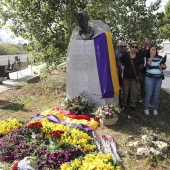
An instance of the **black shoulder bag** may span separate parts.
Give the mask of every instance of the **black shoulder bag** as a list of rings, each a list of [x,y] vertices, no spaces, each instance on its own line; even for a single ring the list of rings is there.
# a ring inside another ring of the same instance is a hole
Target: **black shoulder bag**
[[[133,67],[136,79],[137,83],[141,83],[143,81],[143,77],[141,73],[137,76],[135,68],[133,62],[132,58],[129,59],[131,59],[131,63]]]

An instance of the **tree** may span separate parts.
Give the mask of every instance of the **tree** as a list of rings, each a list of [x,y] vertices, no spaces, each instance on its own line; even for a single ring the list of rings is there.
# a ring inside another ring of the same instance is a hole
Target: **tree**
[[[35,55],[37,61],[44,62],[51,66],[57,65],[65,60],[68,45],[72,31],[77,24],[76,15],[78,10],[84,10],[88,11],[91,20],[101,20],[107,24],[111,27],[113,37],[113,41],[116,46],[118,40],[124,40],[128,42],[132,40],[136,40],[141,41],[146,37],[156,40],[157,36],[157,27],[156,23],[160,13],[152,14],[158,9],[161,0],[157,0],[156,2],[151,4],[147,9],[146,4],[146,0],[100,0],[91,1],[89,0],[30,0],[1,0],[0,7],[0,14],[2,19],[1,23],[4,24],[8,21],[11,21],[10,27],[14,34],[22,37],[26,39],[30,42],[28,45],[30,51],[33,51],[33,55]]]
[[[0,44],[0,55],[15,54],[27,53],[28,52],[24,49],[24,45],[20,43],[16,45],[8,43],[9,44],[6,43],[2,44],[4,43]]]
[[[112,30],[113,40],[115,45],[117,44],[118,40],[124,40],[129,43],[132,40],[136,40],[142,43],[143,39],[147,37],[157,44],[159,44],[160,43],[158,37],[158,30],[157,21],[162,17],[161,13],[157,12],[159,8],[161,1],[162,0],[158,0],[155,2],[150,4],[150,6],[146,7],[146,0],[129,0],[109,1],[105,0],[102,5],[98,2],[101,0],[97,0],[98,4],[95,0],[95,3],[99,5],[92,4],[93,8],[90,8],[89,11],[91,11],[91,16],[96,19],[95,15],[96,16],[100,19],[104,21],[110,26]]]
[[[163,17],[159,20],[158,24],[160,27],[159,32],[159,36],[163,39],[169,39],[170,41],[170,1],[168,1],[168,2],[165,6],[165,11],[162,15]]]
[[[1,14],[5,25],[8,20],[12,20],[10,27],[12,31],[13,31],[15,35],[20,36],[26,39],[30,42],[28,46],[30,50],[34,50],[32,55],[35,55],[37,60],[41,62],[42,61],[48,63],[48,65],[52,65],[54,63],[61,63],[64,59],[68,45],[70,36],[73,29],[75,25],[76,17],[76,13],[79,8],[84,8],[87,2],[81,3],[78,1],[46,0],[40,1],[42,0],[8,0],[4,1],[2,0],[0,5],[4,8],[1,12]]]

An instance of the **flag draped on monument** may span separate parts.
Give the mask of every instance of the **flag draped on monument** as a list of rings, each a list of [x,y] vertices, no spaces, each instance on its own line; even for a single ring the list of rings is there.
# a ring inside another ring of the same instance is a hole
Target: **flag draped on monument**
[[[119,95],[119,91],[120,89],[118,77],[116,65],[116,61],[113,47],[112,42],[111,32],[105,32],[100,34],[94,38],[94,42],[96,58],[98,73],[100,84],[101,91],[103,99],[104,98],[111,98],[118,97]]]

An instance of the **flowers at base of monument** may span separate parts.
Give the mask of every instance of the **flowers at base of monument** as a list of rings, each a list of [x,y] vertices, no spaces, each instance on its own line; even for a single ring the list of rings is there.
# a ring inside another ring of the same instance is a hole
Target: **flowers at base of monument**
[[[115,116],[116,116],[121,113],[121,109],[118,105],[112,104],[108,105],[107,105],[99,107],[94,114],[95,117],[105,119],[109,119],[114,117]]]
[[[24,157],[28,156],[37,148],[37,144],[36,143],[32,143],[32,139],[30,138],[30,134],[27,129],[28,128],[22,127],[20,128],[19,128],[15,131],[11,131],[11,132],[3,136],[0,141],[0,158],[2,161],[9,162],[15,160],[17,160]]]
[[[49,138],[49,129],[50,129],[50,131],[60,130],[64,130],[65,132],[66,133],[62,134],[60,142],[62,142],[61,145],[67,143],[65,144],[74,145],[72,146],[80,148],[86,151],[92,151],[96,150],[96,146],[94,142],[94,139],[90,136],[86,132],[73,127],[68,126],[61,124],[55,123],[51,121],[46,118],[45,118],[41,120],[41,121],[43,125],[42,133],[47,135],[44,136],[48,136],[47,138]]]
[[[75,114],[76,115],[82,114],[91,115],[95,108],[95,104],[92,99],[91,99],[84,93],[81,94],[71,99],[67,98],[63,104],[64,104],[64,108],[67,110],[69,110]]]
[[[56,131],[52,131],[48,133],[49,135],[50,140],[56,143],[59,143],[60,140],[62,135],[63,135],[65,131],[61,130],[54,130]]]
[[[41,131],[41,129],[43,126],[41,122],[34,122],[30,123],[27,127],[27,129],[33,131],[31,132],[40,133]]]
[[[8,133],[12,131],[13,130],[19,129],[17,128],[24,126],[15,118],[9,118],[6,120],[0,121],[0,135],[3,135]]]
[[[71,128],[70,131],[66,131],[64,135],[61,137],[63,137],[62,141],[65,143],[69,144],[82,149],[86,151],[95,151],[97,147],[94,142],[94,139],[86,133],[82,131],[75,128]]]
[[[78,148],[74,148],[74,147],[72,148],[67,150],[61,151],[63,150],[59,150],[52,152],[49,150],[44,150],[46,151],[40,150],[41,149],[35,151],[37,156],[29,157],[25,157],[24,159],[20,160],[19,159],[12,164],[12,170],[22,170],[29,169],[31,170],[31,167],[37,170],[38,169],[44,169],[45,166],[47,170],[48,169],[60,169],[60,166],[64,163],[73,161],[74,159],[79,157],[80,156],[84,156],[85,154],[86,153],[82,150]]]
[[[106,169],[110,170],[113,169],[117,170],[121,170],[121,167],[116,165],[114,165],[113,158],[111,153],[107,154],[102,154],[102,152],[97,152],[99,153],[94,153],[86,154],[85,157],[80,158],[82,159],[75,159],[73,162],[65,163],[61,165],[61,170],[72,169],[76,169],[77,167],[84,169]]]
[[[86,151],[93,151],[96,149],[96,145],[94,145],[94,142],[92,137],[91,137],[86,133],[75,128],[71,128],[71,127],[60,124],[55,123],[45,118],[41,120],[41,122],[43,126],[42,131],[47,135],[44,135],[44,138],[37,138],[37,140],[32,140],[30,132],[31,131],[27,129],[27,126],[24,126],[3,136],[0,141],[0,158],[2,161],[9,162],[22,160],[25,157],[36,157],[34,160],[34,165],[38,166],[38,167],[34,169],[43,169],[44,167],[54,169],[60,169],[60,166],[64,163],[73,161],[74,159],[79,157],[80,156],[85,155]],[[59,149],[52,152],[49,148],[49,143],[47,138],[45,138],[48,134],[50,128],[52,132],[53,131],[59,130],[63,130],[66,132],[65,133],[61,135],[61,140],[63,144]]]

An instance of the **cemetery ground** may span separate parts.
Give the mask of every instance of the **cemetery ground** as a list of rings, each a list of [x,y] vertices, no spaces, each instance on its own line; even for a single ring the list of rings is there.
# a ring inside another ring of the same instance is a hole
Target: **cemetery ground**
[[[134,113],[129,109],[123,110],[119,116],[119,120],[115,125],[111,126],[105,126],[101,124],[97,129],[97,132],[101,134],[106,134],[112,136],[115,140],[117,144],[118,152],[121,158],[122,169],[129,170],[159,170],[170,169],[170,110],[169,106],[170,100],[170,94],[161,89],[160,97],[159,106],[159,114],[156,116],[152,115],[146,116],[144,114],[144,107],[143,103],[137,102],[137,109]],[[8,117],[16,118],[23,122],[27,123],[29,118],[33,117],[36,114],[51,108],[56,107],[61,105],[64,100],[66,96],[66,76],[65,72],[59,71],[55,71],[43,78],[38,78],[38,77],[27,82],[24,82],[4,92],[0,93],[0,117],[1,121],[10,118]],[[127,144],[130,141],[141,141],[141,136],[144,135],[148,135],[148,133],[151,137],[154,133],[157,140],[165,141],[168,145],[168,148],[164,154],[155,156],[151,154],[147,156],[140,156],[135,153],[137,148],[133,147],[128,147]],[[12,164],[5,164],[4,170],[9,170],[11,165]]]

